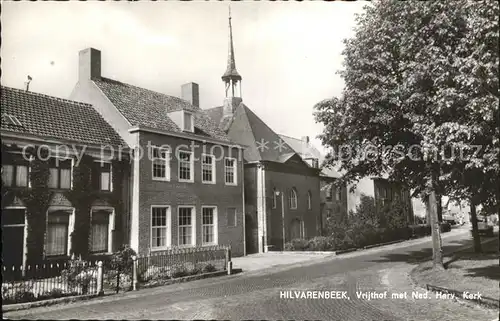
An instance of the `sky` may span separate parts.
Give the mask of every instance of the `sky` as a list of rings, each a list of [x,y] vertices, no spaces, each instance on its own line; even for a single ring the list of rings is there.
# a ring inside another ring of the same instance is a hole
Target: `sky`
[[[77,81],[79,51],[92,46],[102,52],[102,76],[174,96],[180,96],[182,83],[195,82],[200,85],[200,108],[205,109],[223,105],[224,89],[221,77],[226,68],[228,48],[228,2],[146,2],[2,2],[2,42],[1,51],[2,85],[22,89],[29,74],[33,78],[29,90],[67,99]],[[322,132],[322,126],[314,121],[313,106],[321,100],[339,95],[343,87],[343,80],[335,73],[342,69],[343,40],[352,36],[356,13],[362,13],[363,2],[260,2],[231,2],[233,34],[237,70],[242,77],[242,101],[249,107],[277,133],[295,137],[309,136],[316,147],[323,151],[319,140],[313,138]]]

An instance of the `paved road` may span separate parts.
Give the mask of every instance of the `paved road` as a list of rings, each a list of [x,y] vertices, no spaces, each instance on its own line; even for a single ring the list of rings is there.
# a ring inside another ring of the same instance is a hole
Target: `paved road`
[[[432,293],[431,299],[391,299],[391,293],[407,293],[410,297],[413,290],[424,294],[426,290],[413,287],[408,275],[419,259],[427,257],[431,254],[430,241],[415,244],[392,246],[385,249],[380,248],[321,260],[316,263],[270,273],[260,273],[242,274],[145,290],[84,302],[6,313],[3,318],[54,319],[223,319],[237,320],[241,319],[350,320],[454,320],[493,320],[498,316],[496,311],[484,309],[474,305],[445,299],[437,300]],[[280,299],[280,291],[292,291],[295,290],[347,291],[348,299]],[[470,242],[467,232],[446,236],[443,241],[445,253],[462,247]],[[372,300],[358,299],[355,292],[366,291],[382,293],[387,290],[389,298]]]

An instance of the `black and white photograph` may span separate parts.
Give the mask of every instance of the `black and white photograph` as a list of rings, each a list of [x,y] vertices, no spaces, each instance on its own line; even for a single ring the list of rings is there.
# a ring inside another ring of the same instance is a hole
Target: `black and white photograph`
[[[293,320],[366,321],[500,321],[500,195],[499,0],[251,1],[5,1],[1,2],[1,162],[2,318],[14,320]]]

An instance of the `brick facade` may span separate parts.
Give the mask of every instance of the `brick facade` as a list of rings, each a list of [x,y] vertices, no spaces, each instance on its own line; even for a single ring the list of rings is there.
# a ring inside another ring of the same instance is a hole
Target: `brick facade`
[[[197,246],[202,244],[202,206],[215,206],[217,210],[218,244],[231,245],[233,256],[240,256],[244,254],[244,234],[242,186],[243,179],[242,174],[242,163],[240,159],[237,164],[237,186],[226,185],[224,179],[224,168],[223,157],[229,155],[238,159],[238,153],[237,149],[232,149],[232,156],[229,152],[229,147],[220,145],[212,149],[213,144],[206,144],[206,153],[214,155],[216,160],[215,171],[216,175],[215,184],[202,183],[201,174],[201,156],[204,147],[194,148],[194,182],[179,182],[178,175],[178,161],[172,152],[170,163],[170,181],[156,181],[152,179],[152,162],[149,157],[142,157],[139,163],[139,223],[139,239],[138,250],[140,254],[149,253],[151,244],[151,205],[165,205],[170,206],[170,212],[171,224],[170,228],[171,246],[178,246],[178,206],[195,206],[195,226],[196,242]],[[169,145],[173,152],[177,149],[190,151],[191,141],[186,139],[146,132],[139,132],[139,144],[146,154],[148,144],[158,146]],[[228,226],[227,208],[236,208],[236,226]],[[202,142],[195,142],[196,145],[202,146]]]

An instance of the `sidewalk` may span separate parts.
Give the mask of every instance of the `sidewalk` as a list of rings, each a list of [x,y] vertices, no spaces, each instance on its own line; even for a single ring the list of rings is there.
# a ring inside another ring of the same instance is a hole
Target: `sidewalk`
[[[233,268],[237,269],[241,269],[246,272],[258,271],[280,266],[284,266],[301,263],[310,262],[323,259],[328,257],[335,256],[334,252],[311,253],[289,252],[266,252],[268,253],[250,254],[249,256],[232,258]]]
[[[480,293],[483,297],[487,297],[498,300],[500,291],[498,284],[500,280],[500,269],[498,265],[499,255],[499,244],[498,233],[495,233],[495,237],[491,238],[482,238],[482,247],[483,253],[474,253],[473,248],[469,248],[446,257],[444,262],[446,270],[437,272],[432,270],[432,262],[429,261],[422,263],[413,270],[411,274],[414,281],[424,288],[427,284],[461,292],[467,291],[471,293]]]

